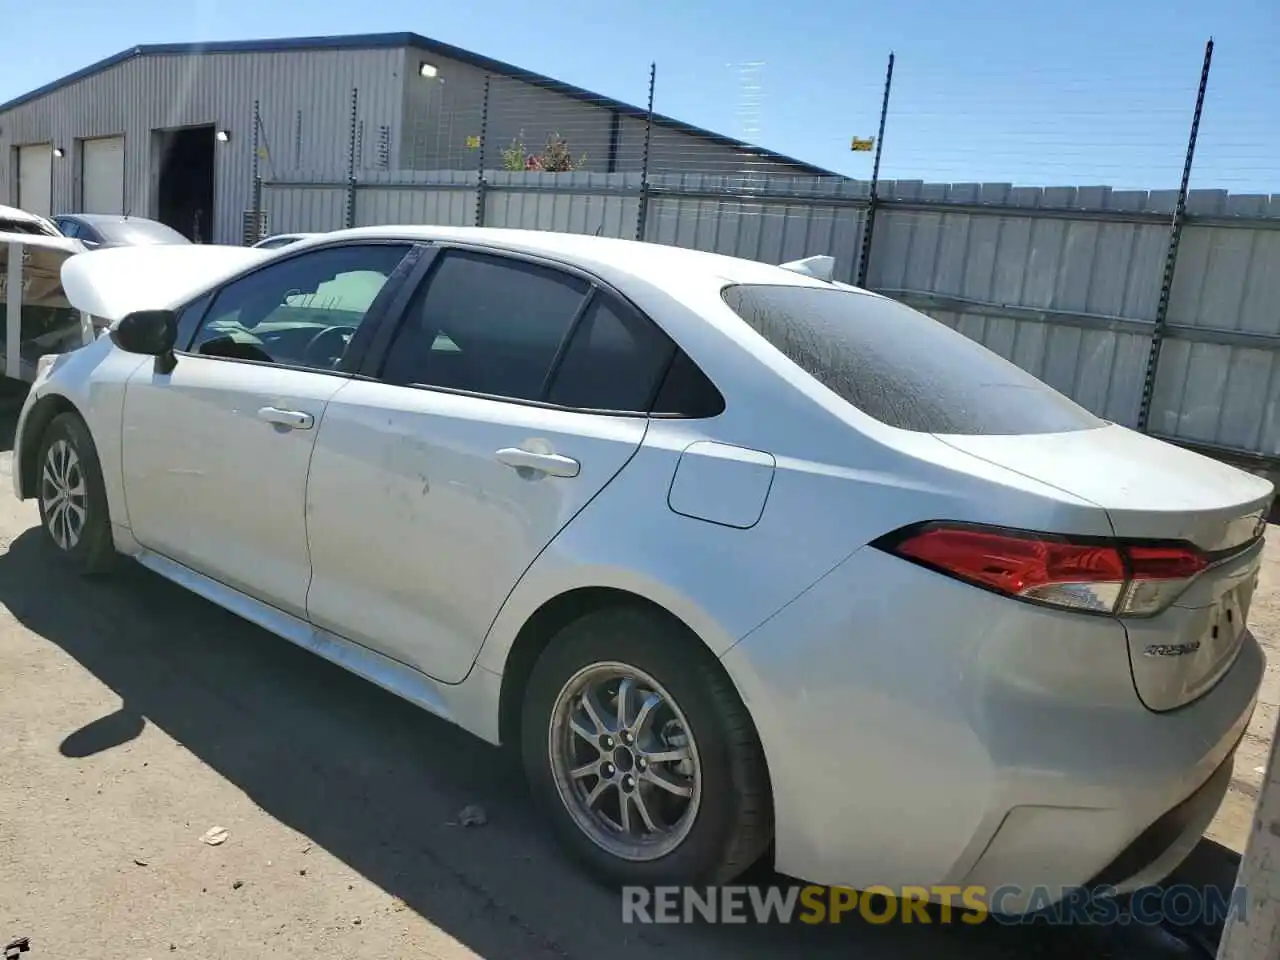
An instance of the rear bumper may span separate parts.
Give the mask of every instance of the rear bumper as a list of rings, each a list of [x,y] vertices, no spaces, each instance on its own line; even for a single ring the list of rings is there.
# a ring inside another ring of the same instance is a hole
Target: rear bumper
[[[1133,890],[1147,883],[1156,882],[1168,875],[1180,864],[1199,841],[1218,810],[1230,787],[1235,749],[1236,745],[1214,773],[1187,798],[1154,821],[1105,868],[1090,881],[1090,886],[1109,886],[1121,891]]]
[[[1230,759],[1251,717],[1265,664],[1261,650],[1251,635],[1218,685],[1189,706],[1159,715],[1144,708],[1133,690],[1125,633],[1118,622],[1032,607],[953,582],[869,548],[857,553],[722,658],[757,723],[774,783],[777,868],[811,882],[852,887],[970,885],[1006,889],[999,910],[1017,913],[1038,887],[1058,895],[1099,878],[1125,889],[1164,878],[1186,856],[1215,813],[1230,780]]]

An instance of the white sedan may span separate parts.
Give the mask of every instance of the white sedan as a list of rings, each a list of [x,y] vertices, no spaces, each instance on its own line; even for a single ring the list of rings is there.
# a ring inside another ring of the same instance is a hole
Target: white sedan
[[[726,882],[770,847],[781,872],[842,886],[1019,885],[997,912],[1019,912],[1037,885],[1054,892],[1093,881],[1123,890],[1164,877],[1190,850],[1218,808],[1261,681],[1264,656],[1246,626],[1273,485],[1252,475],[1103,421],[968,338],[892,300],[779,267],[663,246],[540,232],[388,226],[323,234],[277,252],[205,247],[107,250],[68,259],[62,281],[74,306],[115,323],[110,337],[42,363],[15,438],[17,496],[37,498],[48,541],[74,568],[97,573],[122,555],[479,735],[520,749],[534,793],[569,847],[613,883]]]

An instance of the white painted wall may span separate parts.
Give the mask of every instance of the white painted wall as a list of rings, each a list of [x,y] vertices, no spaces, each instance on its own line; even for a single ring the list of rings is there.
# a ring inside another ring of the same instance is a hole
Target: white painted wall
[[[120,136],[83,140],[81,146],[81,200],[79,212],[109,214],[121,214],[125,212],[124,199],[125,171],[125,138]]]

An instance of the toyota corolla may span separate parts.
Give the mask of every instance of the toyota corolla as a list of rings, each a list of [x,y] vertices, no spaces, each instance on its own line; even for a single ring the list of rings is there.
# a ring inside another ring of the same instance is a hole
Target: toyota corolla
[[[318,235],[273,252],[194,247],[106,250],[68,259],[62,283],[73,306],[112,323],[110,336],[42,363],[15,438],[17,496],[36,499],[49,544],[75,569],[97,574],[124,556],[492,742],[519,749],[533,792],[570,850],[612,883],[724,882],[772,848],[778,870],[830,885],[1137,886],[1170,873],[1200,837],[1228,788],[1233,754],[1253,711],[1264,659],[1247,626],[1273,486],[1260,478],[1102,420],[975,342],[893,300],[781,267],[663,246],[541,232],[389,226]]]

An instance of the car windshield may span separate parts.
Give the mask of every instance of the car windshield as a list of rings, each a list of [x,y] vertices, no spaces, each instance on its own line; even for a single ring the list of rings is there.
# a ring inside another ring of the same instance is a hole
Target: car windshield
[[[94,222],[90,225],[110,243],[132,245],[188,244],[190,240],[172,228],[156,221],[141,219],[127,219],[118,221]]]
[[[52,232],[44,225],[38,221],[10,218],[0,215],[0,232],[7,233],[42,236],[59,235],[56,231]]]
[[[1101,427],[1104,422],[1027,372],[953,329],[896,301],[853,290],[787,285],[734,285],[723,290],[724,300],[744,321],[805,372],[864,413],[889,426],[912,431],[944,434],[1001,435],[1066,432]]]

